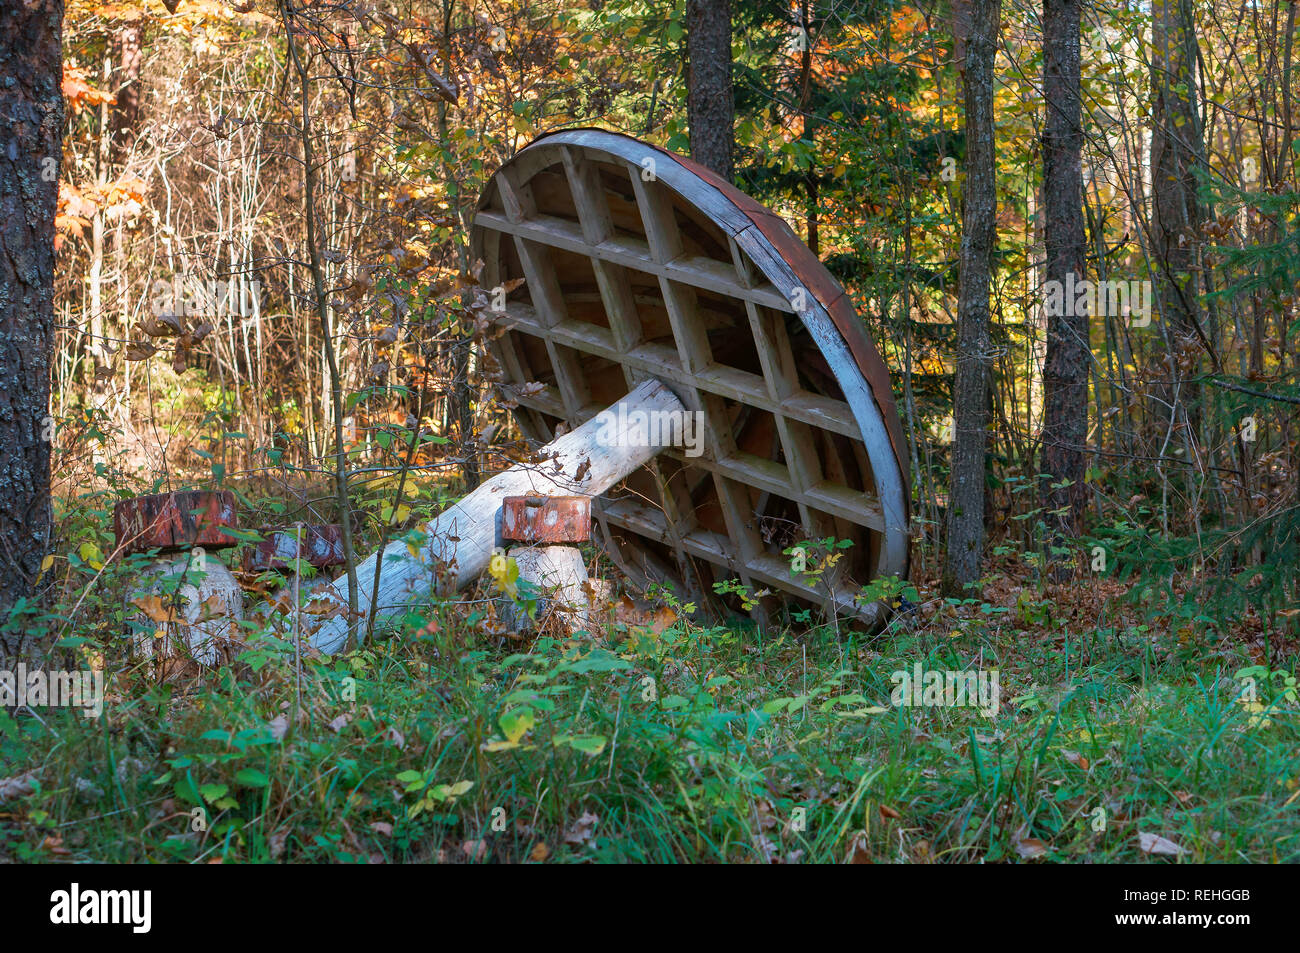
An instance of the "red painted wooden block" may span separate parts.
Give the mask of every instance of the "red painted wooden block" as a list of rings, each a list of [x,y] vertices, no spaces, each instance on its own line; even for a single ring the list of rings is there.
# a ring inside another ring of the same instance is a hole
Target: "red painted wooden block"
[[[250,572],[290,569],[292,560],[302,558],[317,569],[346,564],[341,527],[336,524],[317,525],[304,525],[301,530],[301,551],[298,545],[298,532],[297,528],[263,529],[260,532],[264,539],[244,551],[243,570]]]
[[[220,548],[235,545],[239,540],[223,532],[223,526],[238,530],[238,517],[235,498],[231,491],[177,491],[170,493],[147,495],[120,501],[114,507],[114,530],[117,543],[124,553],[142,552],[154,549],[167,550],[181,550],[195,547]]]
[[[581,542],[589,540],[591,532],[591,499],[586,496],[510,496],[502,498],[502,538],[507,541],[549,544]]]

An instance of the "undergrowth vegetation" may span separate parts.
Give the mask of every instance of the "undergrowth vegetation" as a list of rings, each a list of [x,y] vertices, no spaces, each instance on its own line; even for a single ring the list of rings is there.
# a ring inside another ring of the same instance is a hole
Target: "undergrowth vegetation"
[[[128,662],[109,595],[63,641],[64,650],[108,670],[104,711],[97,719],[66,709],[0,716],[0,855],[10,860],[435,862],[534,861],[928,862],[1021,860],[1124,861],[1179,858],[1200,861],[1294,861],[1300,859],[1300,744],[1293,643],[1245,639],[1173,613],[1152,625],[1113,580],[1026,596],[1033,587],[990,586],[981,599],[942,600],[914,590],[884,631],[873,635],[834,625],[775,627],[765,635],[743,618],[699,623],[670,595],[658,613],[605,621],[572,638],[484,638],[478,599],[413,608],[398,632],[341,656],[296,658],[292,641],[249,626],[249,644],[232,665],[159,682],[149,663]],[[896,672],[918,673],[992,671],[998,678],[995,706],[913,705]],[[88,563],[80,571],[108,594],[114,586]]]

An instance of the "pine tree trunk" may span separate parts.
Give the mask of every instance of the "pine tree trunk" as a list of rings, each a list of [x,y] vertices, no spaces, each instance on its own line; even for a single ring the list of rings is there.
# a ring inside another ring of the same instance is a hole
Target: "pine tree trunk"
[[[734,179],[734,98],[732,81],[730,0],[687,0],[686,21],[688,57],[688,119],[691,154],[693,159],[729,181]]]
[[[0,614],[0,623],[19,598],[32,598],[51,536],[50,460],[52,427],[49,421],[50,366],[54,337],[54,230],[64,113],[61,85],[61,51],[63,0],[35,0],[7,4],[0,23],[0,112],[6,124],[0,135],[0,334]],[[0,633],[0,661],[30,650],[20,632]]]
[[[1080,97],[1080,0],[1043,0],[1045,126],[1043,130],[1046,285],[1065,290],[1056,297],[1059,306],[1048,309],[1044,378],[1045,406],[1042,436],[1041,493],[1049,531],[1056,539],[1076,533],[1086,504],[1084,477],[1088,379],[1090,359],[1088,315],[1071,292],[1084,277],[1085,239],[1083,223],[1081,151],[1083,142]]]
[[[944,589],[955,596],[978,579],[984,539],[985,472],[991,359],[989,298],[991,258],[996,238],[996,201],[993,90],[999,0],[973,0],[968,4],[970,29],[964,40],[965,131],[966,145],[962,235],[959,266],[958,341],[954,387],[954,441],[947,516],[947,546],[943,580]]]

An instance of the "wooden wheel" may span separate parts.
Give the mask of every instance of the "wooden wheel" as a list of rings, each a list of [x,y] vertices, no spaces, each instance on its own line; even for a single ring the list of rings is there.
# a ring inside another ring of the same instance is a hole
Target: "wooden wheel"
[[[701,455],[668,450],[596,502],[597,537],[619,566],[642,583],[669,580],[688,598],[703,600],[717,581],[737,577],[754,591],[765,587],[874,621],[881,609],[855,600],[859,587],[875,577],[908,573],[908,511],[902,434],[886,370],[846,294],[782,220],[702,167],[631,137],[584,128],[545,135],[524,149],[494,174],[480,199],[472,235],[473,254],[484,262],[480,285],[496,303],[503,332],[492,349],[526,437],[551,441],[559,423],[574,429],[647,377],[660,379],[705,423]],[[796,574],[785,551],[799,542],[829,538],[852,541],[833,570],[818,577]]]

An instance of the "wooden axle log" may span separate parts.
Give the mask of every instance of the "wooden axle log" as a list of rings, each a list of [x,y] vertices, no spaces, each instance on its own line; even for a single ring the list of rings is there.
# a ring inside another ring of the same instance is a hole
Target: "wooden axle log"
[[[135,656],[139,658],[167,660],[178,656],[191,658],[202,665],[216,666],[225,651],[232,651],[241,644],[240,621],[244,618],[242,589],[228,568],[217,558],[196,547],[189,553],[161,557],[144,568],[134,589],[127,594],[126,620]]]
[[[678,397],[659,380],[644,381],[623,398],[577,428],[541,448],[538,463],[516,465],[495,475],[425,526],[425,540],[414,558],[405,541],[395,541],[357,566],[359,625],[363,627],[372,605],[378,601],[377,622],[387,619],[432,590],[450,594],[475,579],[486,567],[499,538],[500,512],[504,496],[600,495],[668,447],[680,445],[686,409]],[[309,643],[322,652],[336,652],[346,644],[349,626],[345,613],[325,619],[309,638]],[[344,607],[348,603],[347,579],[342,577],[324,591],[324,597]],[[371,592],[376,562],[383,559],[378,592]],[[678,426],[659,425],[676,419]]]
[[[503,595],[498,601],[499,618],[508,631],[536,631],[567,635],[588,629],[588,602],[585,586],[588,581],[587,569],[581,551],[574,545],[525,545],[511,548],[506,556],[515,560],[519,569],[519,578],[535,585],[539,595],[532,620],[513,600]]]
[[[588,622],[586,586],[589,578],[580,548],[567,544],[589,541],[591,534],[591,498],[587,496],[524,496],[504,498],[501,513],[501,535],[503,540],[527,544],[513,547],[506,555],[516,561],[520,579],[536,587],[539,595],[534,616],[530,619],[514,601],[503,596],[499,601],[500,618],[507,628],[519,631],[537,630],[568,634],[586,629]]]

